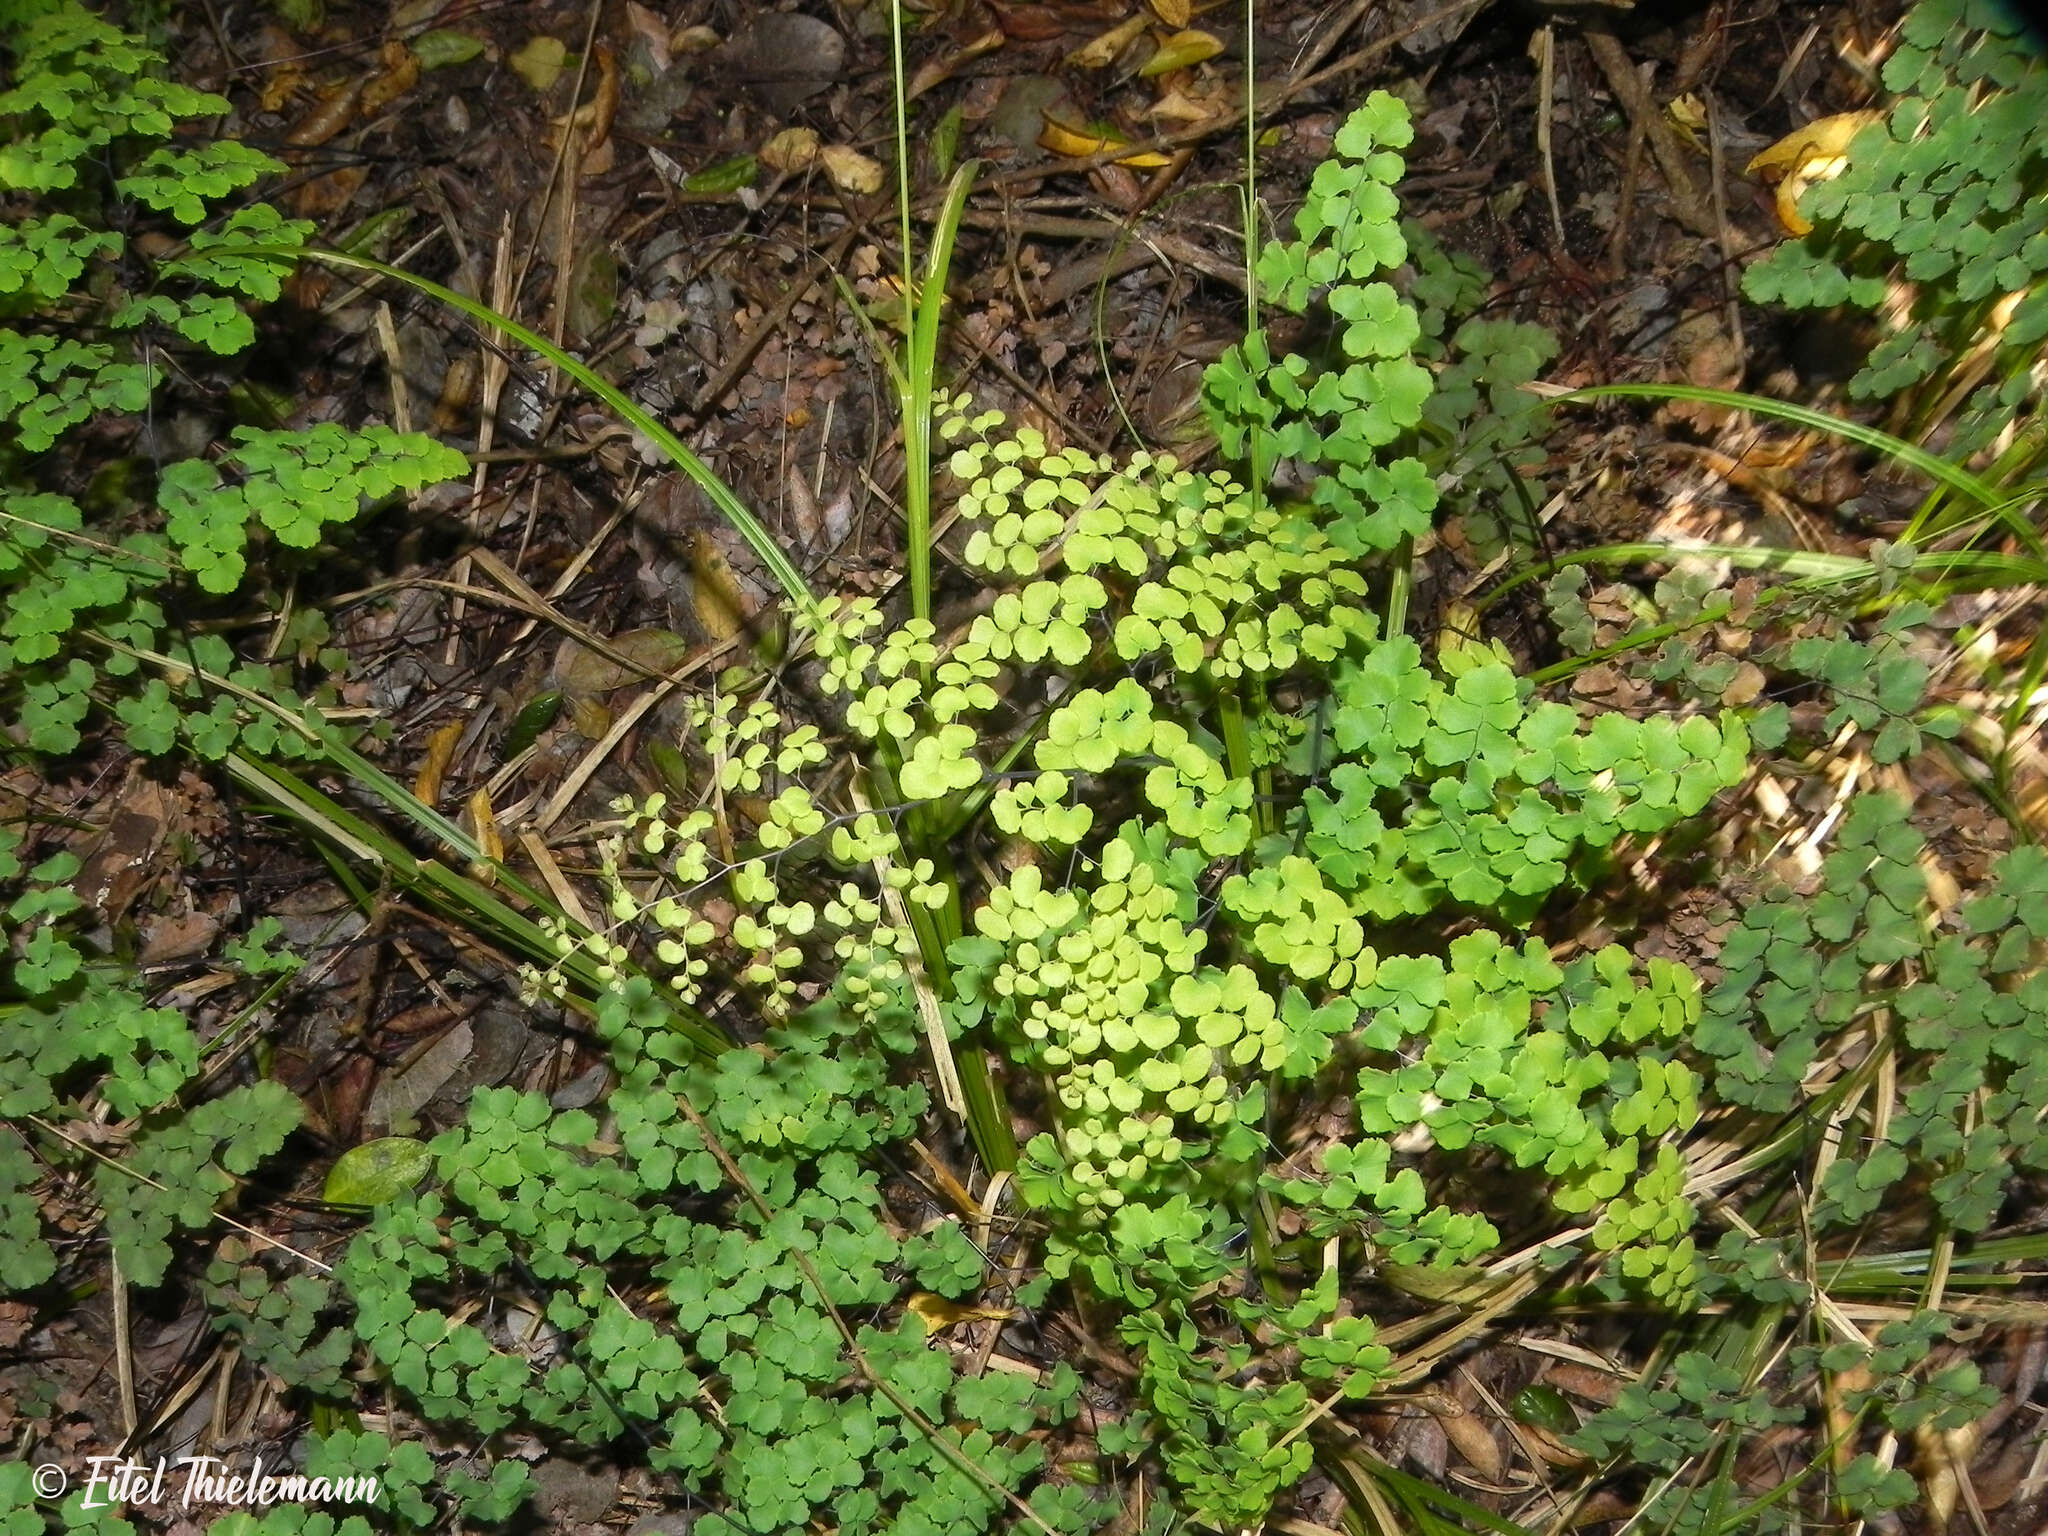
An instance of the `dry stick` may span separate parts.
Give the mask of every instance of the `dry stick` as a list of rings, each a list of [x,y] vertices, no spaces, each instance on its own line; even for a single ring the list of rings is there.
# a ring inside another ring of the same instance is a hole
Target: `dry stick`
[[[1165,262],[1179,262],[1242,291],[1247,283],[1240,266],[1225,261],[1191,241],[1168,233],[1140,233],[1132,223],[1093,219],[971,210],[962,213],[963,226],[1077,240],[1127,238],[1143,242],[1153,258]],[[1040,287],[1040,303],[1053,304],[1091,286],[1099,279],[1100,270],[1092,270],[1076,280],[1068,271],[1056,274]]]
[[[133,1437],[138,1421],[130,1320],[130,1301],[129,1288],[117,1251],[112,1256],[110,1267],[112,1321],[115,1333],[117,1383],[125,1435]]]
[[[801,1247],[791,1247],[792,1254],[844,1342],[857,1371],[952,1462],[991,1491],[997,1493],[1033,1526],[1048,1536],[1060,1536],[1027,1501],[992,1476],[961,1448],[946,1440],[940,1430],[875,1369],[807,1253]],[[765,1229],[777,1215],[686,1095],[676,1095],[677,1106],[697,1131],[731,1183],[762,1218]]]
[[[1706,239],[1720,240],[1722,229],[1702,200],[1685,161],[1683,146],[1656,104],[1631,58],[1611,32],[1589,29],[1583,34],[1591,53],[1632,122],[1645,134],[1667,182],[1673,213],[1688,229]],[[1732,255],[1724,246],[1724,257]]]
[[[482,336],[483,375],[479,400],[478,449],[474,464],[468,521],[471,538],[481,544],[486,531],[483,525],[484,492],[488,476],[486,455],[491,452],[495,439],[496,414],[510,371],[503,332],[493,328]],[[491,283],[491,307],[501,314],[507,314],[514,297],[511,270],[512,220],[509,211],[503,215],[494,253]],[[452,666],[457,658],[461,625],[466,613],[465,598],[458,592],[450,606],[450,629],[443,662]],[[466,552],[458,561],[451,576],[458,585],[467,585],[471,560]]]
[[[1537,143],[1543,171],[1545,190],[1558,250],[1567,251],[1565,228],[1558,194],[1554,155],[1552,118],[1555,104],[1555,28],[1547,24],[1538,29],[1532,42],[1532,51],[1536,52],[1539,72],[1539,109],[1537,123]]]
[[[1739,282],[1734,259],[1735,243],[1728,215],[1724,181],[1723,148],[1718,126],[1718,110],[1714,93],[1710,89],[1704,91],[1710,153],[1711,191],[1719,244],[1723,254],[1721,268],[1730,334],[1736,353],[1737,370],[1745,368],[1747,355],[1746,340],[1740,316]]]
[[[136,1171],[120,1161],[73,1137],[39,1115],[31,1114],[24,1117],[30,1124],[62,1141],[96,1161],[112,1168],[162,1193],[170,1193],[167,1187],[155,1179]],[[324,1274],[332,1274],[332,1267],[283,1242],[220,1212],[215,1212],[216,1219],[265,1245],[291,1254],[310,1267]]]
[[[400,434],[410,434],[413,429],[409,384],[405,376],[402,352],[395,331],[395,324],[389,303],[379,299],[374,312],[375,327],[381,349],[385,357],[389,378],[393,425]]]
[[[1381,0],[1353,0],[1352,6],[1323,32],[1320,38],[1297,56],[1291,74],[1301,76],[1314,70],[1327,57],[1358,22],[1378,4]]]
[[[903,955],[904,967],[926,1034],[942,1102],[961,1121],[968,1119],[968,1107],[938,1000],[919,955],[914,948]],[[872,861],[879,883],[883,902],[891,921],[905,934],[914,932],[903,894],[890,879],[892,864],[886,852],[876,852]],[[856,811],[866,815],[874,809],[862,790],[857,774],[849,788],[849,798]]]
[[[1626,152],[1614,226],[1610,236],[1608,255],[1609,275],[1618,279],[1624,270],[1628,232],[1633,219],[1637,183],[1640,175],[1642,154],[1646,136],[1642,125],[1631,119],[1631,131]]]
[[[604,0],[593,0],[569,102],[569,110],[562,137],[536,210],[536,239],[529,243],[521,259],[513,285],[515,289],[522,288],[531,266],[538,239],[538,228],[547,216],[551,201],[559,184],[575,132],[574,115],[582,96]],[[573,198],[573,186],[568,194]]]
[[[591,651],[645,679],[659,681],[671,674],[630,657],[596,632],[567,615],[523,580],[492,551],[481,548],[474,552],[475,564],[503,588],[502,594],[483,587],[430,578],[419,578],[410,584],[430,590],[442,590],[526,614],[529,623],[546,621]]]

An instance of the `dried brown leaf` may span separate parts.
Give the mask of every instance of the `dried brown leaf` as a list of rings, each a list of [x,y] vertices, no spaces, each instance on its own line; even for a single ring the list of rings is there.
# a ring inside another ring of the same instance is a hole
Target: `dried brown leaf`
[[[1144,33],[1149,23],[1145,15],[1139,14],[1102,33],[1087,43],[1069,52],[1064,61],[1070,68],[1101,69],[1113,65],[1126,48]]]
[[[828,145],[818,148],[817,158],[834,184],[842,190],[860,196],[870,196],[880,191],[885,182],[885,170],[879,162],[848,145]]]

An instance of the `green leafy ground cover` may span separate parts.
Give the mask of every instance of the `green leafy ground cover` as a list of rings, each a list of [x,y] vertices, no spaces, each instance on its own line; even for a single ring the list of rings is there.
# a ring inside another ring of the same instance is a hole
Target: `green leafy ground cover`
[[[449,449],[380,429],[240,430],[213,455],[150,467],[148,500],[92,496],[65,434],[148,403],[167,346],[233,355],[308,231],[237,197],[273,167],[253,150],[184,146],[174,128],[223,104],[162,82],[145,47],[73,6],[12,4],[0,184],[36,211],[0,233],[0,356],[20,359],[0,451],[13,750],[47,765],[114,730],[136,754],[216,763],[295,804],[348,862],[417,883],[526,954],[526,995],[558,1004],[606,1053],[614,1083],[595,1112],[496,1087],[433,1138],[349,1152],[323,1192],[358,1223],[326,1274],[236,1239],[198,1268],[215,1327],[315,1413],[307,1471],[383,1479],[376,1511],[234,1514],[221,1536],[508,1523],[529,1497],[528,1444],[645,1466],[708,1533],[1258,1528],[1317,1470],[1346,1492],[1360,1527],[1501,1521],[1362,1452],[1349,1411],[1395,1400],[1507,1308],[1645,1318],[1660,1334],[1637,1381],[1585,1416],[1528,1410],[1593,1487],[1622,1488],[1662,1530],[1761,1530],[1884,1517],[1920,1497],[1900,1437],[1961,1430],[1991,1406],[1977,1367],[1947,1346],[1960,1285],[2034,1251],[2001,1227],[2014,1183],[2048,1161],[2048,861],[2019,845],[1958,901],[1934,901],[1908,805],[1859,796],[1797,889],[1782,868],[1716,870],[1755,885],[1709,959],[1638,953],[1624,901],[1631,869],[1706,857],[1704,816],[1764,755],[1793,772],[1804,749],[1784,702],[1701,708],[1728,679],[1697,646],[1714,594],[1672,576],[1654,594],[1662,645],[1626,648],[1664,708],[1588,713],[1545,696],[1502,643],[1407,633],[1412,548],[1451,512],[1483,546],[1515,538],[1543,420],[1525,391],[1555,348],[1547,332],[1480,314],[1486,276],[1399,217],[1408,108],[1376,92],[1345,122],[1292,227],[1255,265],[1269,302],[1337,317],[1333,354],[1279,357],[1258,329],[1210,369],[1204,402],[1226,469],[1063,448],[956,393],[933,403],[937,455],[987,601],[951,631],[867,597],[795,606],[804,688],[744,673],[691,698],[668,792],[621,799],[597,849],[603,918],[588,926],[521,885],[494,896],[422,862],[294,775],[318,770],[403,798],[321,714],[317,686],[189,629],[211,601],[252,596],[376,502],[462,471]],[[51,1243],[38,1193],[49,1174],[85,1169],[124,1285],[154,1289],[295,1131],[300,1108],[234,1026],[203,1040],[91,928],[57,827],[7,829],[12,964],[0,1022],[0,1212],[16,1290],[48,1299],[82,1271]],[[1941,596],[1910,547],[1859,561],[1761,657],[1888,765],[1957,734],[1910,642]],[[1063,1358],[988,1371],[927,1334],[948,1303],[1075,1318],[1120,1367],[1107,1415]],[[884,1177],[906,1137],[960,1126],[1018,1201],[997,1223],[902,1222]],[[1967,77],[2038,161],[2008,43],[1942,41],[1927,5],[1907,27],[1924,98]],[[1788,1424],[1808,1431],[1813,1467],[1758,1498],[1734,1478],[1745,1448]],[[8,1469],[8,1531],[125,1522],[47,1506]],[[1816,189],[1817,236],[1771,269],[1814,271],[1860,203]],[[259,926],[228,957],[257,983],[291,968]],[[151,265],[118,234],[145,208],[181,240]],[[1547,587],[1562,632],[1593,640],[1582,580]],[[1897,1320],[1864,1327],[1834,1301],[1861,1285],[1889,1298]],[[1614,914],[1600,943],[1566,918],[1588,905]],[[120,1155],[96,1154],[85,1128],[113,1120]]]

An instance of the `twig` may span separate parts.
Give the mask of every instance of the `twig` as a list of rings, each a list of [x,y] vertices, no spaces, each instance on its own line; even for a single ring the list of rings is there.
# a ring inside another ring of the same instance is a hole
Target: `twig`
[[[1710,153],[1711,192],[1719,243],[1724,257],[1720,264],[1726,302],[1729,331],[1736,354],[1736,366],[1739,371],[1746,366],[1747,355],[1746,340],[1740,316],[1739,285],[1734,259],[1735,244],[1728,216],[1724,182],[1723,149],[1719,131],[1716,98],[1711,90],[1704,90],[1703,97],[1705,102]]]
[[[1628,234],[1633,220],[1637,182],[1640,176],[1642,156],[1646,135],[1641,125],[1632,121],[1618,198],[1614,225],[1610,235],[1608,255],[1609,276],[1618,279],[1624,272]]]
[[[1539,93],[1537,127],[1537,143],[1544,176],[1545,190],[1558,250],[1566,251],[1566,235],[1557,188],[1554,153],[1552,120],[1555,103],[1555,29],[1547,24],[1537,30],[1530,47],[1537,57],[1539,76]]]
[[[1673,214],[1690,230],[1704,238],[1718,240],[1723,232],[1702,200],[1685,161],[1682,144],[1656,104],[1631,58],[1611,32],[1589,29],[1584,34],[1589,49],[1629,118],[1646,136],[1667,182]]]
[[[40,1116],[32,1114],[22,1117],[29,1123],[62,1141],[103,1165],[113,1168],[161,1193],[171,1193],[165,1185],[73,1137]],[[214,1218],[268,1247],[276,1248],[293,1256],[322,1274],[332,1274],[332,1267],[283,1242],[217,1211]]]

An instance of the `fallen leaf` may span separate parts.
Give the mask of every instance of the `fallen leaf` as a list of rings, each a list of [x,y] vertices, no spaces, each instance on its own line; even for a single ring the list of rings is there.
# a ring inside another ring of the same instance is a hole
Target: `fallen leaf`
[[[581,132],[582,174],[586,177],[605,173],[612,165],[612,157],[606,153],[611,129],[620,99],[620,82],[614,52],[608,44],[599,43],[595,53],[598,74],[596,86],[589,99],[565,116],[552,121],[546,141],[550,150],[559,147],[561,133],[574,129]]]
[[[1140,77],[1153,78],[1196,65],[1221,54],[1224,46],[1221,40],[1212,34],[1201,30],[1190,29],[1177,32],[1163,42],[1153,56],[1139,71]]]
[[[461,64],[482,55],[487,46],[484,40],[470,33],[452,29],[435,29],[414,39],[411,46],[422,70],[432,71]]]
[[[743,594],[729,560],[711,537],[700,529],[693,539],[691,564],[693,609],[698,622],[710,639],[728,641],[743,630],[748,615]]]
[[[594,697],[581,695],[571,695],[569,699],[570,724],[577,734],[587,740],[594,741],[602,739],[610,729],[612,718],[611,713],[601,701]]]
[[[259,98],[263,112],[280,112],[285,105],[307,87],[308,81],[304,71],[292,65],[285,65],[269,72],[264,81]]]
[[[1753,663],[1744,661],[1738,668],[1734,676],[1724,689],[1722,701],[1732,707],[1740,707],[1752,703],[1761,695],[1767,680],[1760,668]]]
[[[628,0],[626,10],[629,25],[633,33],[645,43],[650,60],[658,71],[664,73],[672,66],[671,27],[652,10],[634,0]]]
[[[1192,13],[1190,0],[1148,0],[1148,4],[1155,15],[1168,26],[1177,29],[1186,28]]]
[[[391,1136],[366,1142],[348,1150],[334,1163],[324,1184],[323,1199],[330,1203],[355,1206],[375,1206],[391,1201],[411,1190],[432,1169],[434,1158],[425,1143],[411,1137]]]
[[[387,21],[388,30],[399,33],[404,33],[436,18],[447,5],[449,0],[398,0],[392,5]]]
[[[1218,115],[1219,105],[1212,103],[1206,104],[1190,97],[1179,85],[1171,88],[1148,108],[1148,116],[1165,121],[1193,124],[1208,121]]]
[[[1672,99],[1665,108],[1666,119],[1678,134],[1695,150],[1707,153],[1707,146],[1703,135],[1707,132],[1708,122],[1704,101],[1694,93],[1684,93]]]
[[[955,1302],[929,1292],[916,1292],[907,1300],[906,1307],[924,1323],[928,1334],[935,1335],[961,1323],[978,1320],[1005,1321],[1015,1316],[1014,1309],[986,1307]]]
[[[607,243],[594,242],[580,253],[572,270],[564,319],[565,334],[572,343],[590,343],[608,327],[617,307],[621,275],[618,259]]]
[[[682,190],[695,194],[724,194],[753,186],[758,179],[759,169],[757,158],[749,153],[721,161],[685,176]]]
[[[884,168],[879,162],[847,145],[831,145],[818,148],[817,158],[834,184],[843,191],[862,196],[872,195],[880,191],[885,181]]]
[[[141,926],[142,946],[138,962],[148,966],[195,960],[206,954],[219,934],[222,924],[206,912],[193,911],[180,915],[166,915],[145,921]]]
[[[468,723],[460,719],[449,722],[436,730],[429,739],[424,759],[415,779],[414,794],[417,799],[430,806],[439,800],[447,772]]]
[[[341,132],[355,117],[361,97],[362,83],[358,81],[324,94],[319,101],[286,135],[286,143],[294,147],[315,147],[325,144]]]
[[[1445,1400],[1441,1406],[1432,1403],[1432,1412],[1450,1445],[1456,1449],[1483,1481],[1498,1482],[1502,1474],[1503,1460],[1500,1447],[1486,1424],[1469,1410],[1446,1411],[1463,1406]]]
[[[635,345],[645,348],[656,347],[667,341],[680,330],[688,317],[688,312],[679,298],[667,296],[645,302],[632,338]]]
[[[1065,35],[1071,28],[1067,17],[1051,6],[1030,3],[1004,4],[997,0],[988,0],[989,8],[995,15],[1003,32],[1013,40],[1028,42],[1046,41]]]
[[[1150,22],[1141,14],[1133,16],[1066,55],[1065,62],[1071,68],[1100,69],[1110,67],[1129,45],[1144,33]]]
[[[1881,119],[1880,112],[1866,110],[1821,117],[1785,136],[1753,157],[1744,170],[1776,184],[1776,210],[1782,226],[1795,237],[1808,233],[1814,226],[1796,209],[1799,196],[1816,182],[1832,179],[1848,166],[1847,148],[1864,127]]]
[[[560,40],[546,35],[536,35],[508,58],[508,66],[538,93],[544,94],[555,84],[565,69],[568,50]]]
[[[779,172],[792,172],[804,170],[817,158],[820,146],[819,137],[815,130],[805,127],[791,127],[777,133],[760,149],[759,156],[762,163]]]
[[[720,61],[735,82],[745,84],[776,116],[787,117],[805,100],[829,87],[841,75],[846,53],[845,39],[830,24],[802,13],[758,11],[722,50]]]
[[[504,845],[489,795],[487,786],[479,786],[472,795],[466,808],[466,816],[483,858],[483,862],[471,864],[471,873],[488,884],[495,876],[493,865],[504,862]]]
[[[905,92],[906,100],[913,100],[951,77],[968,63],[1001,47],[1006,40],[1000,28],[992,28],[963,44],[920,65]]]
[[[402,1134],[415,1128],[418,1113],[468,1060],[474,1048],[474,1032],[467,1022],[455,1025],[407,1067],[379,1078],[362,1118],[369,1125]]]
[[[1451,1303],[1472,1303],[1488,1297],[1499,1287],[1485,1269],[1475,1266],[1457,1266],[1443,1268],[1427,1265],[1401,1265],[1388,1263],[1380,1266],[1379,1277],[1395,1289],[1429,1301]]]
[[[688,655],[691,645],[684,637],[666,629],[650,627],[628,631],[609,639],[608,646],[621,660],[597,652],[572,639],[564,639],[557,653],[552,671],[556,684],[573,699],[593,697],[648,677],[668,673]]]
[[[1043,149],[1066,158],[1084,158],[1123,147],[1126,140],[1076,127],[1047,115],[1038,142]],[[1142,169],[1157,169],[1170,164],[1170,157],[1160,153],[1148,151],[1120,157],[1116,163]]]
[[[421,61],[404,43],[393,40],[384,44],[381,56],[384,71],[364,87],[359,108],[360,114],[365,119],[372,118],[416,86],[421,70]]]
[[[1814,158],[1829,158],[1844,154],[1857,133],[1865,126],[1882,118],[1878,111],[1864,110],[1818,118],[1786,135],[1754,156],[1745,167],[1746,174],[1762,174],[1769,177],[1783,176]]]
[[[368,178],[368,165],[342,166],[303,184],[290,193],[291,209],[297,216],[319,218],[336,213],[347,207]]]
[[[176,819],[176,805],[163,785],[133,769],[118,793],[104,831],[89,844],[71,888],[81,901],[97,909],[110,924],[122,921],[150,882],[162,876],[166,866],[160,856]]]
[[[1143,187],[1133,172],[1121,164],[1109,164],[1094,167],[1087,172],[1089,181],[1106,202],[1118,210],[1129,211],[1137,208],[1142,200]]]

